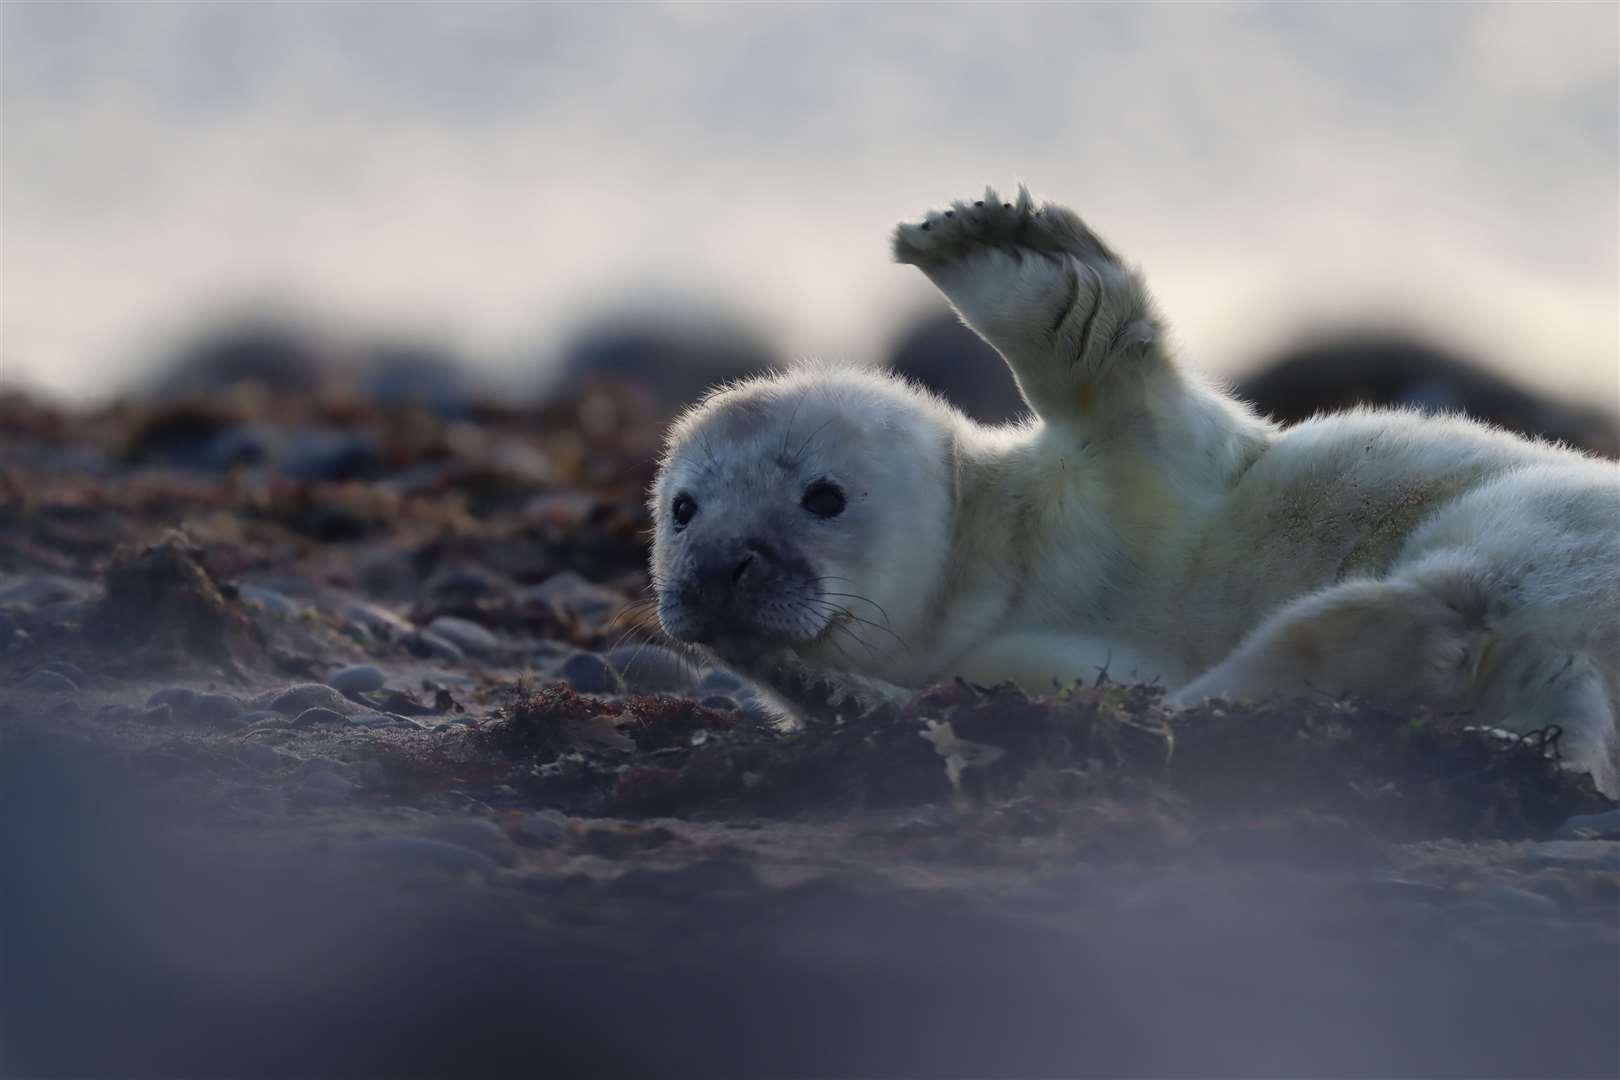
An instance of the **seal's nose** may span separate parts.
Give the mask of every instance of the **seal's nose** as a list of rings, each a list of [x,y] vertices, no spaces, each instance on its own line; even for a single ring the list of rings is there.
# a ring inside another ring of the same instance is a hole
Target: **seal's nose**
[[[717,545],[698,559],[694,568],[694,577],[711,602],[736,589],[758,585],[764,579],[769,577],[768,570],[774,563],[772,547],[761,539],[747,538]]]

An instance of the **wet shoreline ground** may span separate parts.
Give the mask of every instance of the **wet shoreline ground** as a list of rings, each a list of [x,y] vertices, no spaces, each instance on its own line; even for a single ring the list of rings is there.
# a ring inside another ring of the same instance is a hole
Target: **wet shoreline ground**
[[[1042,699],[959,685],[920,694],[902,714],[784,736],[767,726],[746,685],[648,643],[642,497],[657,450],[658,422],[635,397],[596,391],[542,408],[481,407],[454,416],[335,397],[236,397],[120,406],[90,418],[0,399],[0,724],[7,935],[0,1066],[16,1075],[470,1075],[523,1068],[567,1075],[1607,1075],[1620,1066],[1620,831],[1609,802],[1547,760],[1555,742],[1500,739],[1457,718],[1328,701],[1211,709],[1171,722],[1149,690],[1100,683]],[[943,724],[1002,753],[953,783],[930,731]]]

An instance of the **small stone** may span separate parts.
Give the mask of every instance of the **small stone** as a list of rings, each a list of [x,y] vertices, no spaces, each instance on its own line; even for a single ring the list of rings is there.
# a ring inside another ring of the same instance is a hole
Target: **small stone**
[[[288,763],[291,757],[272,747],[260,743],[246,742],[237,747],[237,759],[252,768],[262,771],[267,771],[279,768]]]
[[[381,689],[386,681],[381,669],[369,664],[357,664],[344,667],[329,675],[327,681],[329,685],[345,695],[367,693]]]
[[[335,481],[369,479],[377,475],[382,469],[382,454],[376,439],[369,434],[336,428],[310,428],[298,432],[287,441],[278,463],[281,471],[292,478],[313,481]]]
[[[269,710],[257,709],[242,714],[223,725],[242,728],[258,726],[268,723],[284,723],[286,718],[280,714]]]
[[[345,605],[340,613],[346,621],[361,627],[375,635],[387,638],[406,638],[415,633],[415,627],[402,617],[377,605],[357,601]]]
[[[632,645],[615,648],[606,654],[606,659],[623,677],[625,684],[635,691],[680,694],[692,690],[698,683],[698,675],[692,662],[674,651],[657,645]]]
[[[218,432],[201,451],[197,464],[216,470],[223,470],[261,465],[275,455],[279,438],[275,430],[260,425],[243,424],[232,426]]]
[[[304,776],[300,790],[306,793],[314,793],[336,800],[346,800],[358,786],[334,772],[323,770],[319,770]]]
[[[495,656],[502,651],[502,643],[493,633],[472,621],[453,616],[439,616],[428,623],[428,630],[468,653],[484,658]]]
[[[64,676],[73,681],[78,687],[82,688],[89,685],[91,680],[88,674],[79,666],[67,661],[57,660],[43,664],[43,670],[51,671]]]
[[[86,584],[48,574],[12,581],[0,586],[0,607],[17,607],[42,608],[61,603],[83,600],[91,594],[92,588]]]
[[[539,811],[524,814],[519,821],[519,828],[524,837],[537,844],[549,845],[561,842],[568,833],[568,817],[557,811]]]
[[[570,657],[559,667],[559,673],[577,692],[609,694],[623,692],[624,686],[618,675],[600,655],[582,651]]]
[[[711,695],[700,699],[699,705],[712,710],[730,712],[740,708],[736,700],[724,695]]]
[[[484,818],[464,817],[447,819],[438,823],[429,831],[428,836],[434,839],[457,844],[483,853],[504,866],[511,866],[517,861],[511,838],[495,823]]]
[[[161,703],[144,709],[140,715],[141,722],[156,725],[164,726],[174,723],[174,709],[166,703]]]
[[[319,724],[344,723],[347,718],[343,715],[322,706],[315,706],[300,712],[293,722],[293,726],[301,728],[314,726]]]
[[[1524,845],[1519,854],[1525,861],[1537,867],[1588,868],[1620,872],[1620,842],[1601,840],[1553,840]]]
[[[1546,918],[1558,916],[1561,910],[1556,901],[1541,895],[1511,886],[1498,884],[1490,886],[1480,891],[1478,898],[1493,905],[1497,910],[1509,915]]]
[[[267,704],[270,709],[286,715],[297,715],[310,708],[321,707],[345,714],[353,711],[353,707],[339,691],[327,685],[316,683],[307,683],[293,686],[277,693]]]
[[[145,703],[149,709],[159,706],[168,706],[176,712],[188,713],[197,697],[197,692],[189,688],[181,687],[171,687],[154,692]]]
[[[287,618],[296,618],[299,612],[298,606],[289,598],[280,592],[261,586],[242,585],[237,588],[241,598],[256,605],[264,611]]]
[[[465,656],[464,652],[454,643],[436,633],[424,630],[420,630],[413,633],[405,642],[408,648],[417,655],[457,663],[461,662]]]
[[[434,575],[424,586],[426,592],[438,603],[476,600],[506,591],[510,584],[487,570],[477,567],[443,569]]]
[[[37,693],[76,693],[80,688],[73,680],[57,672],[46,670],[40,670],[31,674],[19,684],[19,689]]]
[[[553,575],[540,584],[521,590],[517,597],[524,602],[542,602],[559,611],[568,612],[587,622],[599,622],[616,614],[626,606],[626,598],[612,589],[590,582],[574,571],[566,570]]]
[[[1560,826],[1555,835],[1560,839],[1578,840],[1620,834],[1620,808],[1601,813],[1575,816],[1567,820]]]
[[[66,629],[82,627],[87,619],[94,614],[95,605],[90,601],[65,601],[36,608],[28,615],[26,625],[31,632],[49,629]]]
[[[235,720],[243,713],[242,704],[235,698],[227,694],[219,693],[196,694],[189,710],[190,717],[197,721],[220,724]]]
[[[458,874],[467,872],[492,873],[497,870],[496,862],[483,853],[457,844],[432,839],[408,837],[393,837],[365,841],[355,845],[354,854],[359,860],[412,869],[427,869],[441,872]]]

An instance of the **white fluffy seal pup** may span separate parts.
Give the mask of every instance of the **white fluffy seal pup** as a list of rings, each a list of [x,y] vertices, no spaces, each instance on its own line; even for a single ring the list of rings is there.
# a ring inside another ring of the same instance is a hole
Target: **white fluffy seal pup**
[[[805,714],[852,713],[957,675],[983,684],[1011,680],[1035,693],[1105,668],[1113,679],[1162,683],[1174,704],[1317,691],[1419,701],[1446,709],[1472,709],[1483,724],[1521,731],[1559,725],[1564,759],[1615,794],[1620,693],[1620,470],[1614,464],[1457,418],[1357,409],[1280,429],[1176,361],[1143,282],[1068,208],[1034,204],[1026,190],[1006,204],[991,191],[894,231],[896,260],[917,266],[1010,366],[1034,419],[987,428],[899,379],[862,369],[811,365],[718,388],[674,423],[650,503],[656,526],[651,563],[662,626],[671,637],[704,646]]]

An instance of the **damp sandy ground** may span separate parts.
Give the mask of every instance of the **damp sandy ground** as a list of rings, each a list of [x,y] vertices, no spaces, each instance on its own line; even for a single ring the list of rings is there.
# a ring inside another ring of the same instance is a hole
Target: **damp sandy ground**
[[[9,1075],[862,1075],[1612,1076],[1620,1067],[1620,826],[1611,803],[1558,765],[1556,731],[1521,740],[1475,729],[1466,717],[1323,699],[1165,714],[1154,691],[1093,680],[1035,700],[1007,689],[937,686],[894,713],[777,732],[737,680],[647,644],[641,498],[657,436],[632,399],[598,395],[534,411],[487,409],[458,419],[323,400],[122,406],[87,422],[9,398],[0,405],[0,858],[6,951],[0,989],[0,1064]]]

